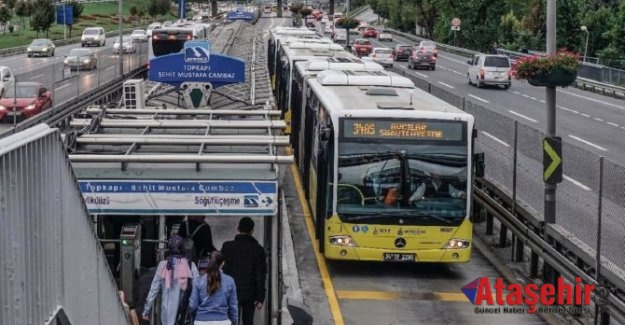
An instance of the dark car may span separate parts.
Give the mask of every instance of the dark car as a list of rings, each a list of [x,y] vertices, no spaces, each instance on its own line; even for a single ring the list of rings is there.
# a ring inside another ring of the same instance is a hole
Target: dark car
[[[93,70],[97,69],[97,59],[93,51],[89,49],[74,48],[69,52],[64,61],[65,66],[69,67],[72,69],[89,70]]]
[[[398,44],[393,50],[393,57],[395,61],[399,61],[404,60],[408,61],[410,57],[412,54],[413,50],[412,46],[403,44]]]
[[[436,57],[434,52],[422,49],[416,48],[413,52],[408,61],[408,68],[412,69],[416,69],[420,67],[423,67],[428,69],[435,70],[436,64]]]
[[[14,115],[21,118],[28,118],[38,114],[44,110],[49,109],[52,105],[52,94],[40,82],[17,82],[14,87],[9,87],[4,97],[0,101],[0,120],[4,119],[5,117]]]

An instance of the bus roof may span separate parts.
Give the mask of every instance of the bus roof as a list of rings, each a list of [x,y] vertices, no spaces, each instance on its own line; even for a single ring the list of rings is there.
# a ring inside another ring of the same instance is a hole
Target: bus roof
[[[359,70],[363,71],[376,70],[384,70],[384,67],[377,63],[370,61],[366,61],[359,59],[347,52],[337,52],[335,56],[331,57],[311,59],[306,62],[297,62],[296,66],[301,75],[315,74],[324,70]],[[339,55],[343,53],[346,55]]]
[[[363,117],[391,117],[410,118],[457,119],[471,122],[474,118],[469,114],[420,89],[405,86],[406,81],[401,78],[410,80],[392,72],[384,71],[341,71],[327,70],[318,74],[317,78],[309,79],[308,84],[321,103],[329,111],[335,123],[337,118],[346,116]],[[355,84],[340,75],[354,75],[361,80]],[[397,86],[390,86],[391,80],[396,80]],[[384,85],[383,78],[386,78],[389,85]],[[367,83],[365,79],[373,80]],[[342,77],[344,83],[339,82]],[[372,82],[377,78],[379,78],[376,82]]]

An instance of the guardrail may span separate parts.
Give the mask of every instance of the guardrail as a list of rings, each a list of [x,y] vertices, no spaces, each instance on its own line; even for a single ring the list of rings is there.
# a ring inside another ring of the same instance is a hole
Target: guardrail
[[[21,46],[3,49],[0,50],[0,57],[12,56],[13,55],[26,53],[27,45],[25,46]],[[53,43],[57,46],[64,46],[72,44],[80,43],[82,37],[78,36],[79,37],[74,37],[66,39],[60,40],[54,40]],[[147,26],[138,26],[136,27],[123,29],[123,34],[129,34],[134,30],[140,28],[144,28]],[[118,30],[117,30],[115,31],[111,31],[106,33],[106,37],[112,37],[120,35]]]
[[[10,135],[24,130],[41,123],[45,123],[51,126],[55,126],[66,122],[70,117],[90,104],[102,99],[108,98],[112,94],[116,92],[120,92],[124,81],[128,79],[134,78],[144,73],[148,70],[145,66],[141,66],[133,70],[108,82],[103,84],[99,87],[82,94],[51,109],[46,110],[39,114],[31,118],[25,120],[13,127],[0,134],[0,139]]]
[[[574,85],[578,88],[599,93],[617,98],[621,98],[625,99],[625,87],[622,87],[582,77],[578,77]],[[456,54],[467,57],[471,57],[479,52],[449,45],[441,43],[435,42],[440,49]],[[424,38],[388,28],[384,28],[384,30],[393,34],[418,42],[425,40],[430,41],[429,39]],[[509,56],[514,60],[519,57],[527,54],[499,49],[497,49],[497,53]]]

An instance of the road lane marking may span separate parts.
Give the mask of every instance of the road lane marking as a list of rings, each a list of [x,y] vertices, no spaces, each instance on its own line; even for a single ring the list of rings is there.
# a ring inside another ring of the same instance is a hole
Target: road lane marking
[[[600,122],[604,122],[604,120],[600,118],[596,117],[593,117],[593,119]]]
[[[590,118],[591,116],[587,114],[581,113],[580,115],[584,116],[585,117]]]
[[[110,66],[105,69],[105,70],[109,70],[115,68],[115,66]]]
[[[450,57],[439,55],[437,56],[454,62],[462,64],[466,64],[466,61],[461,61]]]
[[[480,132],[488,137],[489,137],[495,141],[507,147],[509,147],[511,146],[502,140],[494,136],[489,133],[484,131],[480,131]]]
[[[418,72],[413,72],[416,74],[424,78],[430,78],[426,75]]]
[[[84,79],[85,78],[89,78],[95,76],[95,73],[90,73],[92,74],[85,75]]]
[[[582,183],[566,175],[563,175],[563,178],[568,181],[581,188],[584,190],[589,191],[592,189]]]
[[[618,105],[603,101],[588,97],[580,95],[570,92],[562,90],[557,90],[560,92],[562,92],[576,97],[581,98],[598,103],[600,103],[609,106],[621,109],[621,110],[625,110],[625,107],[623,106]]]
[[[534,97],[530,97],[530,99],[535,100],[536,100],[538,99]]]
[[[543,100],[539,100],[539,102],[544,103],[542,104],[547,103]]]
[[[608,149],[602,147],[586,140],[580,138],[573,135],[569,134],[569,137],[575,140],[579,141],[588,145],[596,148],[603,151],[608,151]]]
[[[39,75],[34,76],[30,79],[36,79],[40,78],[44,76],[43,74],[39,74]]]
[[[615,123],[611,122],[606,122],[607,124],[615,127],[619,127],[619,125]]]
[[[324,288],[327,296],[330,309],[336,325],[344,325],[344,322],[336,294],[327,267],[324,257],[319,253],[318,244],[315,234],[314,226],[311,213],[305,197],[299,174],[295,162],[290,165],[297,193],[304,217],[308,232],[312,245],[313,252],[315,256]],[[287,148],[286,152],[290,155],[292,152],[290,148]]]
[[[474,95],[470,94],[467,95],[473,98],[481,101],[487,103],[488,103],[490,102],[486,100]]]
[[[508,112],[510,112],[512,114],[527,120],[533,122],[533,123],[537,123],[538,121],[529,117],[528,117],[524,115],[511,110],[508,110]]]
[[[563,106],[557,105],[556,105],[558,108],[563,110],[571,112],[575,114],[579,114],[579,111],[574,110]]]
[[[438,83],[451,89],[455,89],[456,88],[452,86],[443,82],[439,81],[438,82]]]
[[[516,91],[513,91],[514,94],[519,95],[520,95],[520,92]]]
[[[56,88],[55,89],[55,90],[59,90],[70,86],[73,84],[70,83]]]
[[[526,98],[530,98],[530,96],[526,94],[521,94],[522,96]]]

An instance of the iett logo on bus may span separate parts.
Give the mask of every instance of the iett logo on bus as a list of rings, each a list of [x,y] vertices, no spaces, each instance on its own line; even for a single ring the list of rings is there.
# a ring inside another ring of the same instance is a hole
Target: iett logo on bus
[[[595,284],[583,284],[581,278],[577,277],[574,284],[565,283],[564,278],[558,278],[556,285],[547,283],[539,285],[533,283],[525,284],[505,284],[502,278],[496,278],[493,286],[489,278],[481,277],[462,287],[462,291],[475,307],[475,313],[501,314],[538,313],[589,312],[592,294],[595,289]],[[601,296],[609,295],[608,291],[600,290],[595,292]]]

